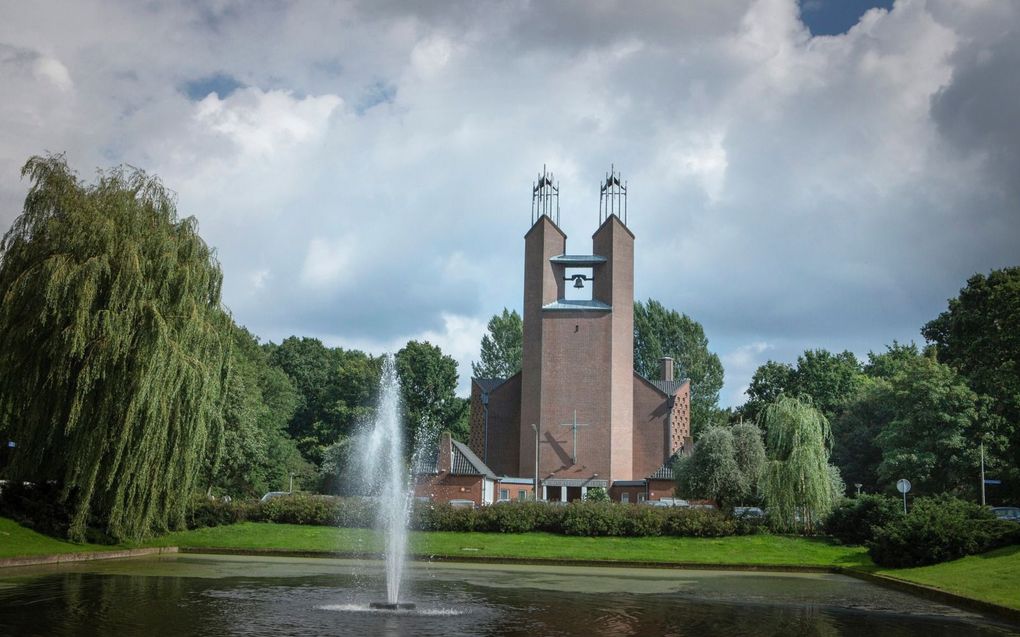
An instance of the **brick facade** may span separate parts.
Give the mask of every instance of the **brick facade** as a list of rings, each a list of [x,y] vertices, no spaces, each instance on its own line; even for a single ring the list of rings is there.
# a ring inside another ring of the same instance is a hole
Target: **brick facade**
[[[592,236],[592,255],[566,255],[566,236],[548,215],[540,214],[525,237],[523,313],[522,371],[509,379],[473,379],[470,403],[470,448],[497,477],[534,478],[536,434],[531,425],[537,426],[540,456],[538,478],[558,484],[608,483],[610,495],[618,501],[625,492],[633,503],[642,495],[654,499],[672,496],[672,480],[649,479],[690,441],[690,384],[673,380],[672,360],[664,359],[661,379],[650,381],[633,372],[634,236],[616,214],[610,214]],[[574,301],[565,299],[566,270],[591,269],[591,301]],[[471,486],[462,481],[437,478],[428,483],[437,495],[469,494]],[[507,487],[513,493],[525,487],[513,484]],[[576,414],[576,445],[572,423]]]

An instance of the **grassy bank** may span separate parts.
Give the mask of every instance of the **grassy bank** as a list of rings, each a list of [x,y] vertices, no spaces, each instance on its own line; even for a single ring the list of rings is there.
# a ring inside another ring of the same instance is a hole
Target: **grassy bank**
[[[932,587],[959,595],[1020,610],[1020,547],[1016,545],[944,563],[923,567],[900,569],[880,569],[872,572],[885,576]]]
[[[737,564],[779,566],[846,567],[871,565],[863,548],[838,546],[824,540],[765,535],[710,538],[654,537],[632,538],[603,537],[597,538],[563,536],[543,533],[508,534],[434,532],[413,532],[410,537],[411,553],[447,557],[477,557],[606,561],[635,561],[657,563]],[[208,548],[261,549],[368,553],[381,551],[381,546],[376,533],[369,530],[258,523],[244,523],[225,527],[217,527],[169,534],[145,545]]]
[[[23,557],[93,551],[112,550],[123,547],[102,545],[82,544],[71,543],[38,533],[32,530],[19,525],[12,520],[0,517],[0,558]]]

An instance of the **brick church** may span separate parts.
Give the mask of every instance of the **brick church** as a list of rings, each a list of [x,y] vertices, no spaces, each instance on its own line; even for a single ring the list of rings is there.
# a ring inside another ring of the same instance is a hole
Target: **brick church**
[[[435,470],[419,477],[418,495],[448,501],[458,494],[479,504],[528,497],[537,486],[539,499],[567,502],[585,497],[588,488],[604,487],[615,501],[634,502],[673,496],[672,462],[690,443],[690,383],[674,379],[672,359],[663,359],[659,378],[647,379],[634,372],[634,329],[633,310],[634,236],[627,226],[626,186],[613,171],[601,186],[599,226],[593,235],[590,254],[567,253],[567,235],[559,228],[558,187],[547,173],[533,187],[532,226],[525,235],[522,369],[508,379],[472,378],[470,445],[442,438]]]

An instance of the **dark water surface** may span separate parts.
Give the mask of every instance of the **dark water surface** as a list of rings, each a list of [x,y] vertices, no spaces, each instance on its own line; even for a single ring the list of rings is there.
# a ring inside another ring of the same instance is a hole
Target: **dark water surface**
[[[174,555],[15,569],[0,571],[0,635],[436,635],[694,635],[812,635],[919,636],[1016,635],[1019,628],[964,611],[842,576],[821,574],[787,574],[569,567],[421,564],[412,566],[402,599],[418,603],[417,611],[394,613],[367,610],[367,604],[385,597],[382,567],[379,563],[341,560]]]

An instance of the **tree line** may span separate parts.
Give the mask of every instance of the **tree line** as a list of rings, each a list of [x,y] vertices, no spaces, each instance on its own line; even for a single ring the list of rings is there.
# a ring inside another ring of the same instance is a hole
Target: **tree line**
[[[0,242],[0,439],[4,441],[0,478],[56,487],[52,497],[68,511],[68,536],[81,541],[89,527],[98,527],[114,539],[135,538],[172,528],[182,528],[192,494],[251,496],[289,488],[292,476],[297,486],[318,491],[335,489],[337,451],[373,413],[381,370],[381,358],[359,351],[327,346],[317,339],[295,336],[278,343],[263,343],[236,322],[221,302],[222,272],[212,249],[200,238],[195,218],[178,218],[174,196],[157,178],[130,167],[100,172],[94,184],[81,181],[60,155],[30,158],[21,172],[31,182],[23,211]],[[420,424],[446,427],[466,437],[466,401],[456,396],[457,362],[431,343],[410,341],[395,356],[411,436]]]

